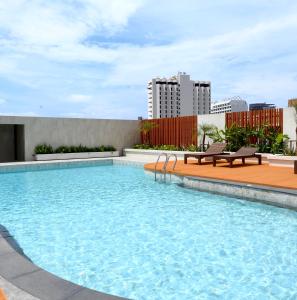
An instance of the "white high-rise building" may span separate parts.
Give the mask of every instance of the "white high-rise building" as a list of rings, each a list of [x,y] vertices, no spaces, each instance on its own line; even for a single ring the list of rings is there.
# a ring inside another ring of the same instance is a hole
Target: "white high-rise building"
[[[210,114],[211,96],[211,83],[208,81],[196,81],[190,80],[190,76],[183,72],[179,72],[177,76],[174,76],[168,79],[164,78],[154,78],[148,82],[148,119],[159,118],[164,118],[195,115],[202,114]]]
[[[211,104],[211,114],[225,113],[228,112],[235,112],[248,111],[248,105],[246,101],[241,99],[240,97],[236,96],[237,97],[232,97],[219,102],[215,102]]]

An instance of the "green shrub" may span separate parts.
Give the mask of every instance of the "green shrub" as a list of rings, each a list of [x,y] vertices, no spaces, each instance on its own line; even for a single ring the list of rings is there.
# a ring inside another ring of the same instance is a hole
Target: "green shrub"
[[[159,146],[154,146],[153,149],[156,150],[172,151],[179,151],[182,149],[174,145],[157,145]]]
[[[116,151],[115,147],[114,147],[110,145],[106,145],[108,146],[104,146],[104,151],[108,152],[112,152]]]
[[[50,145],[44,144],[40,144],[36,146],[34,150],[35,154],[50,154],[54,152],[52,146]]]
[[[63,146],[58,146],[60,147],[56,148],[54,152],[57,153],[71,153],[71,148],[73,147]]]
[[[173,145],[158,145],[154,146],[145,144],[137,144],[132,147],[135,149],[154,150],[174,151],[198,151],[199,149],[200,148],[195,145],[192,145],[180,147]]]
[[[238,126],[234,123],[232,126],[224,130],[220,130],[215,127],[209,132],[205,135],[213,140],[213,142],[227,142],[227,151],[236,151],[243,146],[252,146],[257,147],[260,153],[268,153],[279,154],[283,153],[286,149],[286,143],[288,139],[288,136],[281,133],[280,134],[280,130],[269,125],[262,125],[257,128],[243,127]]]
[[[40,144],[42,145],[37,145],[35,148],[35,154],[42,154],[63,153],[69,153],[90,152],[113,152],[117,150],[112,146],[110,145],[105,146],[103,145],[95,147],[87,147],[82,145],[76,146],[66,146],[64,145],[60,146],[54,150],[52,146],[50,145],[44,144]]]
[[[135,149],[153,149],[153,146],[146,144],[136,144],[132,147]]]
[[[192,145],[187,146],[185,149],[187,151],[189,151],[196,152],[200,150],[198,146],[197,148],[197,146],[192,144]]]

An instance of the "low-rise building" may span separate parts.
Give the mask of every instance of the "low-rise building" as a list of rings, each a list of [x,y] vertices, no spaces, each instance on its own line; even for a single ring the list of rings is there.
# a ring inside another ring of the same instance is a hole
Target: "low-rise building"
[[[274,109],[276,108],[275,104],[269,104],[265,102],[261,103],[253,103],[249,105],[249,109],[250,111],[255,110],[261,110],[270,109]]]
[[[235,112],[248,111],[248,106],[247,102],[239,97],[231,97],[233,98],[229,98],[222,101],[212,103],[211,106],[211,114],[216,114],[230,112]]]
[[[289,99],[288,102],[288,107],[292,107],[297,106],[297,98],[291,98],[293,99]]]

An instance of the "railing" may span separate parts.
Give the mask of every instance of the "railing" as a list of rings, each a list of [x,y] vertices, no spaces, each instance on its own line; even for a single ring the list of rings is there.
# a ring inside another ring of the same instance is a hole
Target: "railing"
[[[155,181],[157,181],[157,166],[159,161],[162,155],[163,157],[163,154],[166,158],[164,162],[163,167],[161,169],[161,173],[165,174],[164,175],[164,181],[166,181],[166,176],[167,166],[171,156],[175,158],[172,168],[172,172],[174,170],[177,162],[177,155],[175,154],[160,153],[155,164]]]
[[[157,165],[161,157],[162,156],[164,155],[165,156],[165,160],[162,168],[162,171],[166,170],[167,156],[167,154],[165,153],[160,153],[155,164],[154,173],[155,171],[155,181],[157,180],[156,176],[157,172]]]

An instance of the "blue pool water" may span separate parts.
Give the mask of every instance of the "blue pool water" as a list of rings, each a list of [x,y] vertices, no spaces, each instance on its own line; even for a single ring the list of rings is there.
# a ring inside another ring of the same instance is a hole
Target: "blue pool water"
[[[109,293],[136,299],[297,299],[297,213],[292,211],[222,196],[185,189],[175,184],[165,184],[157,183],[139,167],[101,166],[0,174],[0,223],[8,228],[18,241],[26,254],[39,266],[64,278],[85,286]]]

